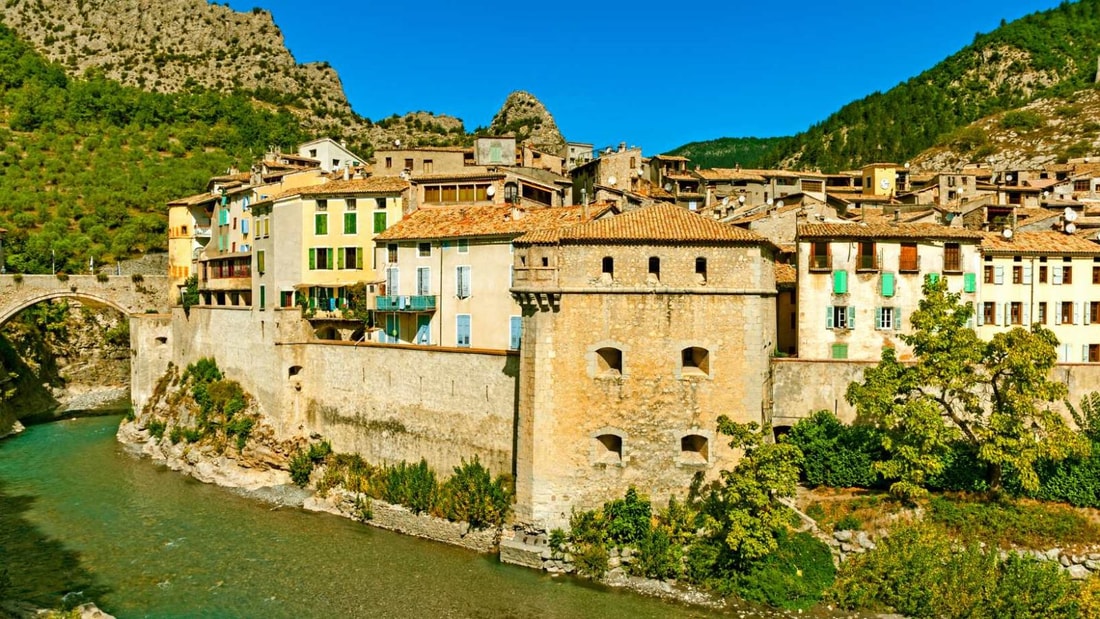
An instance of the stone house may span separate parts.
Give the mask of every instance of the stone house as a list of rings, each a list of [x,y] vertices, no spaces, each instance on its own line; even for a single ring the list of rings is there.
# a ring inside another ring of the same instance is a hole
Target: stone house
[[[469,166],[476,165],[474,149],[462,147],[428,147],[406,148],[395,147],[379,149],[374,152],[372,171],[375,176],[403,176],[407,178],[414,173],[424,175],[441,174],[445,175],[462,173]]]
[[[354,168],[365,162],[363,158],[348,150],[345,143],[339,143],[332,139],[326,137],[301,144],[298,148],[298,155],[315,161],[322,171],[329,172],[346,168]]]
[[[976,308],[977,331],[983,339],[990,339],[997,332],[1038,323],[1052,330],[1059,340],[1058,360],[1065,363],[1100,363],[1100,245],[1080,237],[1055,231],[1017,232],[1010,238],[994,233],[986,233],[981,242],[981,276]]]
[[[715,430],[718,415],[724,414],[736,421],[768,424],[769,360],[775,344],[775,246],[761,236],[669,204],[659,204],[563,229],[532,232],[515,240],[513,294],[522,310],[516,465],[517,517],[551,528],[566,525],[573,509],[591,509],[635,486],[659,504],[675,494],[682,496],[696,472],[712,479],[736,457]]]
[[[383,329],[375,339],[382,342],[465,348],[504,350],[519,348],[520,307],[508,292],[512,282],[512,240],[528,231],[579,223],[588,218],[583,207],[525,208],[512,205],[424,206],[374,238],[378,246],[376,261],[384,273],[384,281],[375,300],[376,323]]]
[[[634,147],[628,149],[625,143],[620,143],[618,150],[613,151],[609,149],[591,160],[574,168],[570,173],[572,197],[570,201],[574,204],[605,202],[620,202],[624,193],[635,193],[641,190],[646,180],[643,156],[640,148]]]
[[[964,302],[977,300],[980,232],[931,224],[859,224],[807,224],[798,226],[797,253],[797,350],[799,358],[814,360],[831,359],[878,360],[884,347],[896,348],[900,359],[909,358],[910,352],[897,336],[909,330],[908,318],[922,299],[922,286],[927,277],[947,278],[949,290],[961,294]]]

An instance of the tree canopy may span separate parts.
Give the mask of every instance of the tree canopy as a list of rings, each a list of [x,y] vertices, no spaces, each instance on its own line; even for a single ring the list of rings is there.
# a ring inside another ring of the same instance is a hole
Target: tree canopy
[[[979,461],[988,465],[990,489],[999,490],[1005,469],[1010,467],[1025,490],[1035,491],[1040,483],[1034,467],[1041,461],[1055,461],[1088,452],[1088,442],[1070,427],[1052,405],[1066,398],[1066,385],[1050,380],[1050,373],[1057,360],[1055,335],[1040,324],[996,334],[990,341],[983,341],[968,324],[974,313],[973,305],[960,302],[960,294],[948,292],[946,281],[928,279],[923,286],[924,297],[911,317],[912,333],[899,336],[913,350],[915,363],[901,363],[892,348],[884,349],[879,364],[865,372],[863,381],[850,383],[845,399],[856,407],[860,417],[885,429],[884,446],[889,458],[877,465],[885,477],[897,479],[890,490],[902,496],[918,495],[929,478],[942,472],[953,445],[960,440],[972,446]]]

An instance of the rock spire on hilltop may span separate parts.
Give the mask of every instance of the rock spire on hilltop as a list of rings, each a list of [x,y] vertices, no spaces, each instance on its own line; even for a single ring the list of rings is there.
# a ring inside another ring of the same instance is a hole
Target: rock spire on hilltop
[[[533,95],[524,91],[514,91],[506,99],[504,103],[492,120],[488,129],[489,135],[504,135],[515,136],[518,142],[524,142],[538,149],[556,152],[566,143],[552,116],[544,105]]]

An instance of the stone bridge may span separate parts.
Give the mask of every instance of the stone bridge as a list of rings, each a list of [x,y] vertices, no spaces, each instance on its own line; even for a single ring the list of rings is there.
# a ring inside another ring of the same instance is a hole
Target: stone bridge
[[[169,308],[168,303],[167,276],[93,275],[0,275],[0,327],[25,309],[40,302],[60,298],[72,298],[88,306],[113,308],[126,315],[167,312]]]

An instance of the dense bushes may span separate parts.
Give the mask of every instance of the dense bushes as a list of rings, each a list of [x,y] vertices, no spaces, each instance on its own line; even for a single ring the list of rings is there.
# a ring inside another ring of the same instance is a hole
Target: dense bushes
[[[983,550],[975,543],[963,548],[941,531],[929,526],[898,526],[871,551],[851,558],[842,565],[827,599],[841,608],[900,613],[912,617],[1040,618],[1078,616],[1077,590],[1067,574],[1054,563],[1036,561],[1013,554],[1003,561],[994,553]]]
[[[334,488],[339,487],[393,504],[404,505],[416,513],[425,513],[455,521],[466,521],[474,528],[496,527],[502,525],[510,514],[512,498],[511,480],[503,474],[494,479],[477,457],[454,468],[453,475],[442,484],[424,460],[414,464],[404,462],[388,466],[375,466],[365,462],[358,455],[325,453],[322,457],[302,451],[291,460],[291,474],[297,484],[304,486],[308,481],[314,464],[325,464],[325,473],[317,485],[318,492],[324,494]]]
[[[863,425],[844,425],[829,411],[822,410],[796,424],[786,436],[786,440],[798,447],[804,455],[801,478],[804,483],[811,487],[823,486],[836,487],[883,487],[883,480],[873,467],[874,462],[884,457],[881,433],[872,427]]]

